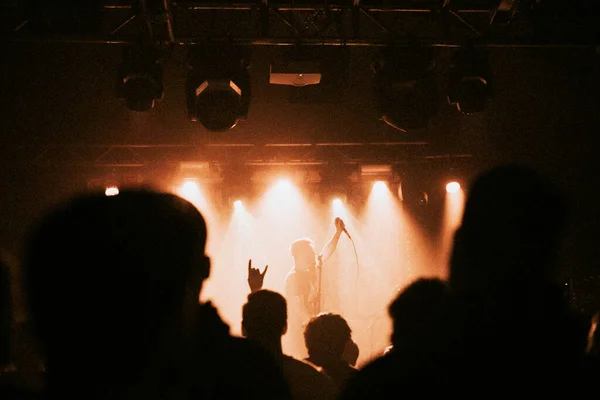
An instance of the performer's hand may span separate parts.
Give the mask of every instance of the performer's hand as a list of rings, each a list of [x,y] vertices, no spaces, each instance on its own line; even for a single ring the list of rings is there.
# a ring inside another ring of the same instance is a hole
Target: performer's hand
[[[268,269],[268,265],[266,265],[264,271],[261,273],[258,268],[253,268],[251,259],[249,259],[248,266],[248,277],[247,279],[251,292],[254,292],[262,289],[264,278]]]
[[[345,227],[345,225],[342,219],[338,217],[336,217],[334,221],[337,233],[341,233],[344,231]]]

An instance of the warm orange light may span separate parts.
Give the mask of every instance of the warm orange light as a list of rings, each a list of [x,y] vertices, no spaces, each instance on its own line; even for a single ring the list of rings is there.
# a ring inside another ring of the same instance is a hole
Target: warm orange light
[[[179,189],[179,194],[184,198],[188,200],[193,199],[198,196],[200,192],[197,184],[194,180],[190,179],[186,179]]]
[[[198,184],[197,180],[192,178],[186,178],[177,190],[177,194],[188,201],[192,203],[195,207],[204,212],[208,214],[208,209],[209,207],[207,199],[205,195]]]
[[[375,181],[373,185],[372,190],[372,194],[379,195],[381,195],[388,192],[389,190],[386,182],[384,181]]]
[[[453,182],[449,182],[446,186],[446,190],[447,192],[452,194],[457,192],[460,191],[461,187],[459,183],[455,181],[451,181]]]
[[[446,186],[448,194],[445,198],[444,214],[442,224],[441,241],[440,243],[441,247],[438,253],[444,258],[438,261],[442,265],[448,265],[450,255],[455,231],[460,224],[464,206],[464,194],[458,182],[449,182]]]
[[[332,201],[332,210],[334,217],[346,217],[346,209],[343,200],[339,198],[334,198]]]
[[[111,186],[106,188],[105,193],[106,196],[114,196],[119,194],[119,190],[118,187],[114,186]]]
[[[275,205],[279,207],[288,203],[293,200],[297,200],[300,194],[297,189],[290,180],[286,179],[280,179],[274,183],[274,184],[266,194],[270,201],[274,203],[273,205]]]
[[[289,193],[292,189],[293,187],[290,181],[286,179],[281,179],[276,182],[276,183],[274,187],[274,190],[281,193]]]

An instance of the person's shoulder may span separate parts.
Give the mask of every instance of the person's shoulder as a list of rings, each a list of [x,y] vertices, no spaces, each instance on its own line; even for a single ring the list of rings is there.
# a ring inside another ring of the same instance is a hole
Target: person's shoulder
[[[357,367],[357,372],[360,372],[361,375],[373,374],[377,374],[383,371],[396,366],[396,361],[394,356],[390,354],[386,354],[375,357],[367,361],[358,368]]]
[[[274,361],[272,356],[261,346],[243,337],[231,336],[228,342],[228,351],[231,355],[235,355],[241,358],[250,358],[262,361],[268,364],[272,364]]]
[[[290,384],[293,392],[297,395],[301,393],[305,395],[308,393],[314,393],[308,398],[332,399],[337,394],[335,384],[331,377],[318,367],[306,361],[295,358],[290,356],[284,355],[283,360],[283,364],[284,374],[291,380]]]
[[[244,338],[232,336],[228,340],[222,355],[222,359],[218,362],[221,368],[221,372],[229,383],[225,383],[227,393],[244,395],[244,398],[252,398],[287,399],[291,397],[283,372],[274,358],[262,347]]]
[[[299,359],[286,355],[284,355],[283,362],[283,368],[289,371],[293,370],[296,375],[302,375],[305,379],[310,380],[323,382],[329,385],[331,382],[331,378],[319,367],[307,361]]]
[[[285,281],[285,288],[286,292],[292,292],[290,291],[296,292],[296,283],[298,278],[298,274],[296,270],[295,269],[291,269],[286,276]]]
[[[319,368],[315,365],[307,361],[293,357],[288,355],[283,355],[283,362],[285,366],[292,366],[304,371],[308,371],[310,373],[314,372],[319,373],[321,372]]]
[[[288,271],[288,272],[285,279],[288,281],[291,279],[293,279],[297,276],[297,272],[295,268],[293,268]]]
[[[395,367],[397,366],[394,358],[389,355],[384,355],[375,358],[366,362],[359,368],[354,371],[348,378],[348,380],[340,395],[340,399],[385,398],[389,397],[388,393],[390,389],[395,387],[397,382],[401,380],[401,376],[396,373]]]

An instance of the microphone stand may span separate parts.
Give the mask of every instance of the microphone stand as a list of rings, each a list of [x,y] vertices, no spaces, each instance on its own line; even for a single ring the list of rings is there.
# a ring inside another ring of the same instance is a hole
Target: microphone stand
[[[317,265],[318,269],[318,279],[317,292],[318,290],[317,297],[317,307],[316,312],[317,316],[321,311],[322,293],[322,267],[323,265],[321,256],[319,256],[318,261],[319,261]]]

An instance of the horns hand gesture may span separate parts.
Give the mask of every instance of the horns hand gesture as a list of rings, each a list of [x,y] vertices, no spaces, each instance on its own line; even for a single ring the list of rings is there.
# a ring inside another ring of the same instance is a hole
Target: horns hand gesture
[[[252,267],[252,261],[253,260],[249,259],[248,264],[248,279],[247,277],[248,282],[251,292],[254,292],[262,289],[264,278],[266,274],[268,269],[268,265],[266,265],[262,274],[259,269]]]

